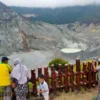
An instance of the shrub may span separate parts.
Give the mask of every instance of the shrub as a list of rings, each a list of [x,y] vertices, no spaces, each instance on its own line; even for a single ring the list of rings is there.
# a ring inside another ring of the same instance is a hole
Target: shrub
[[[51,65],[54,64],[55,70],[58,70],[58,65],[61,64],[62,64],[62,69],[64,69],[65,64],[69,64],[67,63],[69,62],[61,58],[57,58],[55,59],[51,61],[50,61],[48,66],[51,68]]]

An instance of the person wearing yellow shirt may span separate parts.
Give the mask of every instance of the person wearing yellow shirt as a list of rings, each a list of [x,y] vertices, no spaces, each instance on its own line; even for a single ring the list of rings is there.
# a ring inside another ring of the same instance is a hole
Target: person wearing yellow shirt
[[[12,68],[8,63],[9,58],[5,57],[2,57],[0,65],[0,87],[4,88],[3,89],[4,95],[4,99],[2,100],[11,100],[11,94],[12,90],[11,86],[10,73],[12,72]]]

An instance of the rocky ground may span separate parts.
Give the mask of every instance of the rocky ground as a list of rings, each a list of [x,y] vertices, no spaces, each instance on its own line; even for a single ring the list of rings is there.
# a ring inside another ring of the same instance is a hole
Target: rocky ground
[[[78,93],[74,92],[66,93],[61,92],[57,94],[59,94],[59,96],[56,96],[54,93],[54,98],[50,99],[53,100],[92,100],[95,95],[96,97],[97,93],[97,87],[95,88],[93,88],[83,92],[81,91]],[[34,98],[30,98],[29,100],[41,100],[43,99],[36,98],[32,97]]]
[[[20,52],[16,53],[16,52],[9,56],[10,60],[9,61],[10,64],[13,68],[13,60],[16,58],[20,58],[21,59],[23,64],[25,64],[28,68],[29,70],[34,69],[38,70],[36,69],[39,67],[43,67],[41,68],[46,67],[47,67],[49,62],[55,58],[59,58],[57,57],[61,58],[60,57],[65,59],[66,60],[70,62],[68,63],[75,63],[75,58],[71,59],[73,58],[70,59],[69,57],[62,55],[62,53],[60,51],[56,50],[57,51],[53,50],[45,51],[41,50],[43,51],[37,50],[33,50],[35,51],[27,52]]]
[[[83,51],[79,57],[82,58],[82,56],[84,60],[91,58],[89,57],[94,57],[99,56],[100,52],[100,24],[92,24],[94,23],[87,24],[81,23],[79,22],[61,25],[57,25],[36,21],[38,22],[33,22],[29,20],[26,19],[5,5],[0,2],[0,56],[10,56],[12,61],[15,57],[20,57],[30,69],[33,68],[35,68],[39,66],[47,66],[49,61],[56,57],[61,57],[69,61],[73,60],[77,56],[70,58],[70,54],[69,56],[65,55],[63,56],[59,54],[60,50],[64,48],[73,48],[73,49],[77,48],[82,50]]]
[[[88,52],[94,51],[99,54],[98,49],[99,51],[100,45],[100,24],[95,24],[91,23],[87,25],[88,24],[81,23],[79,22],[67,24],[61,25],[55,25],[43,22],[38,22],[40,21],[34,22],[28,20],[17,13],[5,5],[0,2],[0,56],[5,55],[9,55],[13,53],[14,52],[37,50],[57,50],[55,49],[60,50],[64,48],[76,48],[87,51]],[[93,52],[93,56],[95,55]],[[98,50],[96,51],[94,50]],[[90,56],[89,54],[88,56]]]
[[[93,97],[97,95],[97,89],[92,89],[88,91],[87,91],[83,93],[83,92],[78,93],[78,94],[71,93],[65,94],[67,93],[62,93],[61,96],[58,97],[53,100],[92,100]]]
[[[97,93],[98,89],[97,87],[95,88],[94,88],[84,91],[79,91],[77,94],[77,91],[73,92],[66,93],[64,92],[57,92],[57,95],[55,94],[50,95],[51,99],[49,100],[92,100],[93,98],[93,97],[97,96],[98,91]],[[37,97],[31,97],[27,100],[45,100],[43,98]],[[2,100],[1,98],[0,100]],[[94,100],[95,100],[95,99],[94,98]]]

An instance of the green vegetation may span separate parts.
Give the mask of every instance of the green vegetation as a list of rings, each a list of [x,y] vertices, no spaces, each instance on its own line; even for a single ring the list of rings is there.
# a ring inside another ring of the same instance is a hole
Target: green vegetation
[[[28,82],[29,90],[33,89],[33,85],[32,82]]]
[[[0,93],[3,92],[2,87],[0,87]]]
[[[57,58],[55,59],[51,61],[50,61],[48,66],[51,67],[52,64],[54,64],[55,69],[58,70],[58,65],[61,64],[62,64],[62,68],[64,69],[65,64],[68,64],[68,61],[65,60],[60,58]]]
[[[0,93],[3,93],[3,90],[1,86],[0,89]],[[3,97],[0,97],[0,100],[3,100]]]
[[[30,18],[35,21],[39,20],[37,21],[42,21],[53,24],[60,24],[73,23],[77,21],[85,23],[87,23],[87,24],[92,22],[93,23],[99,23],[100,21],[100,6],[98,5],[99,6],[93,5],[88,5],[86,6],[82,6],[66,7],[62,7],[53,9],[49,8],[35,8],[19,7],[11,7],[13,10],[20,14],[35,14],[38,16],[36,17],[32,17]],[[69,27],[71,27],[70,25]]]
[[[96,100],[97,96],[94,96],[92,100]]]

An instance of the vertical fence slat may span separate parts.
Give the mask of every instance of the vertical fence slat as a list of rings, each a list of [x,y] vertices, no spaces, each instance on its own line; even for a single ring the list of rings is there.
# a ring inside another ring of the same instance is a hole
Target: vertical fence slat
[[[86,62],[83,62],[83,73],[82,76],[83,86],[86,90],[87,78],[87,73]]]
[[[96,85],[96,71],[94,71],[93,64],[92,65],[92,86],[95,87]]]
[[[55,73],[54,65],[52,65],[51,68],[51,86],[54,93],[56,90],[56,71]]]
[[[96,79],[96,84],[98,84],[98,77],[96,76],[95,75]],[[98,61],[97,63],[95,60],[95,66],[97,66]],[[97,73],[97,72],[98,71],[94,72]]]
[[[60,63],[58,66],[58,76],[59,84],[59,88],[62,88],[62,65]]]
[[[49,86],[49,78],[48,67],[45,67],[44,70],[44,76],[45,80]]]
[[[42,68],[40,66],[38,69],[38,77],[41,73],[42,75]]]
[[[76,60],[76,71],[79,72],[80,72],[80,67],[81,69],[80,63],[80,59],[78,57]]]
[[[68,92],[69,90],[68,77],[68,66],[69,65],[65,64],[64,75],[64,82],[65,88],[65,92]]]
[[[36,81],[37,83],[36,77],[35,70],[31,70],[31,80],[33,84],[33,95],[36,96],[37,94],[37,90]]]
[[[81,84],[80,85],[81,79],[81,75],[80,70],[81,66],[80,63],[80,59],[78,57],[76,60],[76,77],[77,89],[80,90],[80,86]]]
[[[71,90],[74,91],[74,75],[73,66],[74,65],[70,64],[70,80]]]
[[[92,63],[90,62],[88,62],[88,69],[87,67],[88,71],[88,88],[91,88],[92,84]]]

